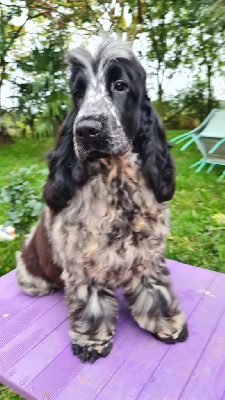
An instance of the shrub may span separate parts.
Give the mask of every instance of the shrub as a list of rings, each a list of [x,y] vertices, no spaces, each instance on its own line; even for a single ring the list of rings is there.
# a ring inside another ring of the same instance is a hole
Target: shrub
[[[38,191],[39,193],[32,188],[30,182],[33,178],[33,172],[36,166],[34,165],[29,168],[21,168],[17,171],[11,171],[9,178],[9,184],[1,189],[0,196],[0,203],[9,203],[9,208],[7,211],[7,216],[8,220],[3,225],[11,225],[15,227],[17,233],[25,233],[29,231],[31,226],[37,219],[43,207],[43,204],[40,193],[42,191]],[[45,175],[46,173],[46,169],[37,172],[38,174]],[[44,181],[39,180],[39,187]]]

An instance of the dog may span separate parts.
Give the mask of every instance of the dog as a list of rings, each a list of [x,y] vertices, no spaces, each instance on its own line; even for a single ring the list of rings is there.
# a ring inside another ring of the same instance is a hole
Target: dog
[[[92,363],[100,357],[106,357],[111,350],[118,314],[118,306],[114,290],[119,287],[123,288],[125,300],[132,316],[140,327],[148,331],[157,339],[169,344],[185,341],[188,336],[187,325],[177,299],[172,289],[168,270],[165,263],[164,255],[169,225],[168,206],[164,203],[172,198],[175,188],[175,169],[162,123],[152,107],[146,91],[146,73],[128,45],[118,40],[110,38],[102,42],[94,56],[81,47],[67,54],[71,70],[69,84],[73,105],[72,110],[64,122],[56,145],[49,157],[49,173],[42,193],[46,204],[35,228],[26,238],[21,250],[17,255],[17,283],[27,295],[38,296],[47,295],[60,288],[64,288],[68,311],[73,354],[77,355],[82,362],[88,361]]]

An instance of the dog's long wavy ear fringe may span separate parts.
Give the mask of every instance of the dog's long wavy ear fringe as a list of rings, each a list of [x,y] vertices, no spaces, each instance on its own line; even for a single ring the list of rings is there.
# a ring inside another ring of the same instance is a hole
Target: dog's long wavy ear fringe
[[[43,196],[45,201],[50,208],[57,212],[65,207],[74,194],[76,189],[84,184],[88,180],[86,163],[79,160],[76,157],[73,146],[73,125],[76,115],[75,110],[72,110],[62,125],[61,132],[56,146],[48,156],[49,174],[43,189]]]
[[[175,189],[175,167],[169,151],[169,145],[166,139],[166,135],[161,121],[152,107],[149,99],[146,94],[142,103],[142,113],[141,128],[135,142],[136,147],[141,156],[142,162],[142,171],[147,183],[152,189],[158,202],[162,202],[172,199]]]

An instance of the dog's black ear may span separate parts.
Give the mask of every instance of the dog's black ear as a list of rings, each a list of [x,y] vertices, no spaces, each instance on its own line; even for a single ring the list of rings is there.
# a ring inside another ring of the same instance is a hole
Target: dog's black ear
[[[134,145],[141,157],[142,163],[142,173],[147,183],[153,191],[158,202],[162,202],[172,199],[175,189],[175,167],[169,151],[169,145],[166,139],[166,135],[161,121],[152,107],[149,99],[147,95],[145,95],[142,104],[142,110],[141,127],[139,132],[135,139]]]
[[[43,189],[43,196],[45,201],[50,208],[58,212],[67,205],[69,200],[73,197],[76,189],[84,184],[88,180],[86,163],[79,160],[76,157],[73,145],[73,126],[76,115],[75,110],[72,110],[62,125],[60,135],[56,146],[48,156],[49,174]]]

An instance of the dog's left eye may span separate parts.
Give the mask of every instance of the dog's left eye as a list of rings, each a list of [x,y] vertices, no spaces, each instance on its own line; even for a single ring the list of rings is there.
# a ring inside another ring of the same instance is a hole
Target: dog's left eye
[[[115,83],[114,90],[122,92],[122,91],[126,91],[128,87],[128,85],[124,82],[122,81],[118,81]]]

